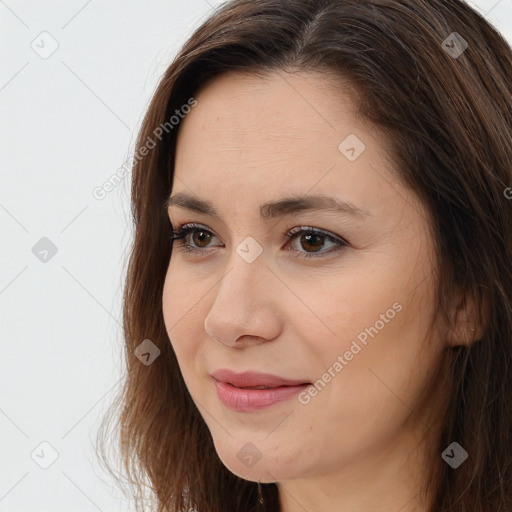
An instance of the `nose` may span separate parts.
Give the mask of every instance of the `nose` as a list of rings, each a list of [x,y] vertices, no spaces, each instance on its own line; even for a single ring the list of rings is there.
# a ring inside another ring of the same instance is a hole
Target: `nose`
[[[241,259],[233,264],[220,280],[212,306],[205,319],[204,326],[206,334],[227,347],[242,348],[252,345],[264,343],[274,339],[280,334],[279,309],[279,287],[281,283],[265,265],[262,259],[249,263]]]

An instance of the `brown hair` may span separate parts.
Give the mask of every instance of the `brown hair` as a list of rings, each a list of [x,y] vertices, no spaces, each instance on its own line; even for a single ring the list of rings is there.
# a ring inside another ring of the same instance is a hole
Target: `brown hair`
[[[265,504],[259,505],[258,484],[238,478],[222,464],[214,448],[210,432],[187,391],[163,321],[162,290],[172,248],[165,202],[171,192],[178,126],[171,126],[168,119],[214,78],[233,69],[259,74],[275,70],[328,71],[349,82],[358,93],[359,113],[386,134],[397,173],[428,207],[437,255],[437,312],[446,316],[452,291],[459,288],[486,313],[486,329],[482,338],[469,345],[446,349],[450,362],[449,404],[438,449],[440,478],[436,480],[432,512],[511,512],[512,504],[512,202],[508,200],[512,179],[512,51],[502,36],[477,12],[459,0],[233,0],[217,9],[192,35],[164,74],[146,114],[137,142],[137,154],[158,133],[158,145],[133,161],[132,212],[136,231],[124,291],[124,334],[127,371],[123,389],[105,419],[99,438],[101,455],[110,467],[105,452],[109,423],[114,418],[121,456],[139,510],[146,485],[159,511],[246,512],[254,510],[279,511],[278,486],[274,483],[260,485]],[[470,454],[468,460],[455,470],[442,461],[441,452],[455,440]],[[150,339],[162,353],[151,365],[145,366],[133,353],[143,339]],[[448,49],[464,49],[452,33],[459,33],[469,46],[458,56]]]

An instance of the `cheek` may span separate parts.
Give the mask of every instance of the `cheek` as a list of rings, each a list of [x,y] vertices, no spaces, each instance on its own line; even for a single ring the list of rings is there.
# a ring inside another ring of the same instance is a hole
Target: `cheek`
[[[309,320],[303,318],[301,322],[312,353],[317,356],[322,365],[315,367],[316,378],[321,380],[318,387],[322,389],[323,381],[332,392],[320,391],[324,398],[316,401],[328,400],[335,411],[335,403],[342,402],[349,409],[355,411],[364,407],[382,409],[387,400],[400,405],[397,395],[414,403],[419,390],[438,362],[442,348],[428,328],[429,317],[432,312],[433,300],[426,285],[419,287],[414,294],[410,294],[410,286],[402,285],[392,275],[382,275],[365,276],[361,274],[359,279],[350,278],[337,281],[336,286],[328,284],[328,301],[316,299],[308,304],[319,312],[326,328],[319,322],[315,331],[304,329]]]
[[[171,341],[174,334],[175,328],[179,318],[180,311],[183,307],[183,301],[178,299],[178,284],[173,278],[174,273],[170,272],[171,267],[169,266],[164,283],[162,295],[162,312],[167,333]]]
[[[187,369],[192,361],[197,348],[198,339],[202,339],[197,331],[201,327],[201,322],[194,320],[194,304],[198,301],[190,292],[190,284],[187,285],[186,280],[181,277],[177,279],[175,276],[180,276],[179,272],[174,271],[172,265],[170,265],[165,280],[162,295],[162,312],[167,333],[181,369],[185,377],[189,373]]]
[[[167,331],[171,341],[178,331],[182,330],[182,324],[190,322],[189,318],[194,314],[194,306],[197,302],[201,293],[201,284],[198,280],[194,280],[174,255],[170,260],[165,279],[162,294],[162,301],[163,315]]]
[[[357,341],[363,350],[376,331],[374,327],[376,323],[379,336],[389,330],[391,325],[396,323],[403,313],[397,312],[393,305],[403,293],[391,286],[389,282],[381,282],[374,276],[359,272],[352,272],[352,275],[344,275],[323,280],[323,285],[318,293],[306,295],[306,288],[302,290],[296,286],[297,295],[308,297],[307,304],[309,311],[300,311],[296,308],[293,314],[296,324],[300,325],[305,338],[316,346],[316,350],[332,357],[342,354],[351,349],[353,341]],[[384,314],[384,320],[380,319]],[[312,337],[309,333],[315,333]]]

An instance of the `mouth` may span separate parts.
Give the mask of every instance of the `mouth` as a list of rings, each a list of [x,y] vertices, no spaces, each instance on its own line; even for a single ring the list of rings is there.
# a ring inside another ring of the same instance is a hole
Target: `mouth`
[[[258,390],[267,389],[274,389],[274,387],[266,386],[262,385],[258,386],[236,386],[232,383],[228,382],[228,384],[229,384],[240,389],[249,389],[253,390],[258,389]]]
[[[267,389],[272,388],[297,386],[311,383],[306,380],[293,380],[270,374],[250,371],[239,373],[234,372],[228,369],[221,369],[213,372],[211,375],[216,381],[228,383],[238,388],[249,389]]]
[[[214,381],[220,401],[228,408],[239,412],[246,412],[263,409],[290,399],[294,396],[307,388],[312,383],[302,380],[292,380],[277,376],[250,371],[242,373],[237,373],[224,369],[212,373],[211,375]]]

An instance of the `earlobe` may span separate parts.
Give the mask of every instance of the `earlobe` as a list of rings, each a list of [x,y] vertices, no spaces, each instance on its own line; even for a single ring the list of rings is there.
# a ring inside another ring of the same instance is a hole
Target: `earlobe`
[[[478,310],[476,298],[471,298],[467,295],[461,298],[461,294],[458,292],[455,303],[457,304],[452,310],[452,327],[449,327],[448,344],[453,347],[458,346],[468,346],[477,341],[483,338],[488,326],[489,320],[489,304],[486,296],[482,296],[482,300],[480,311]]]

